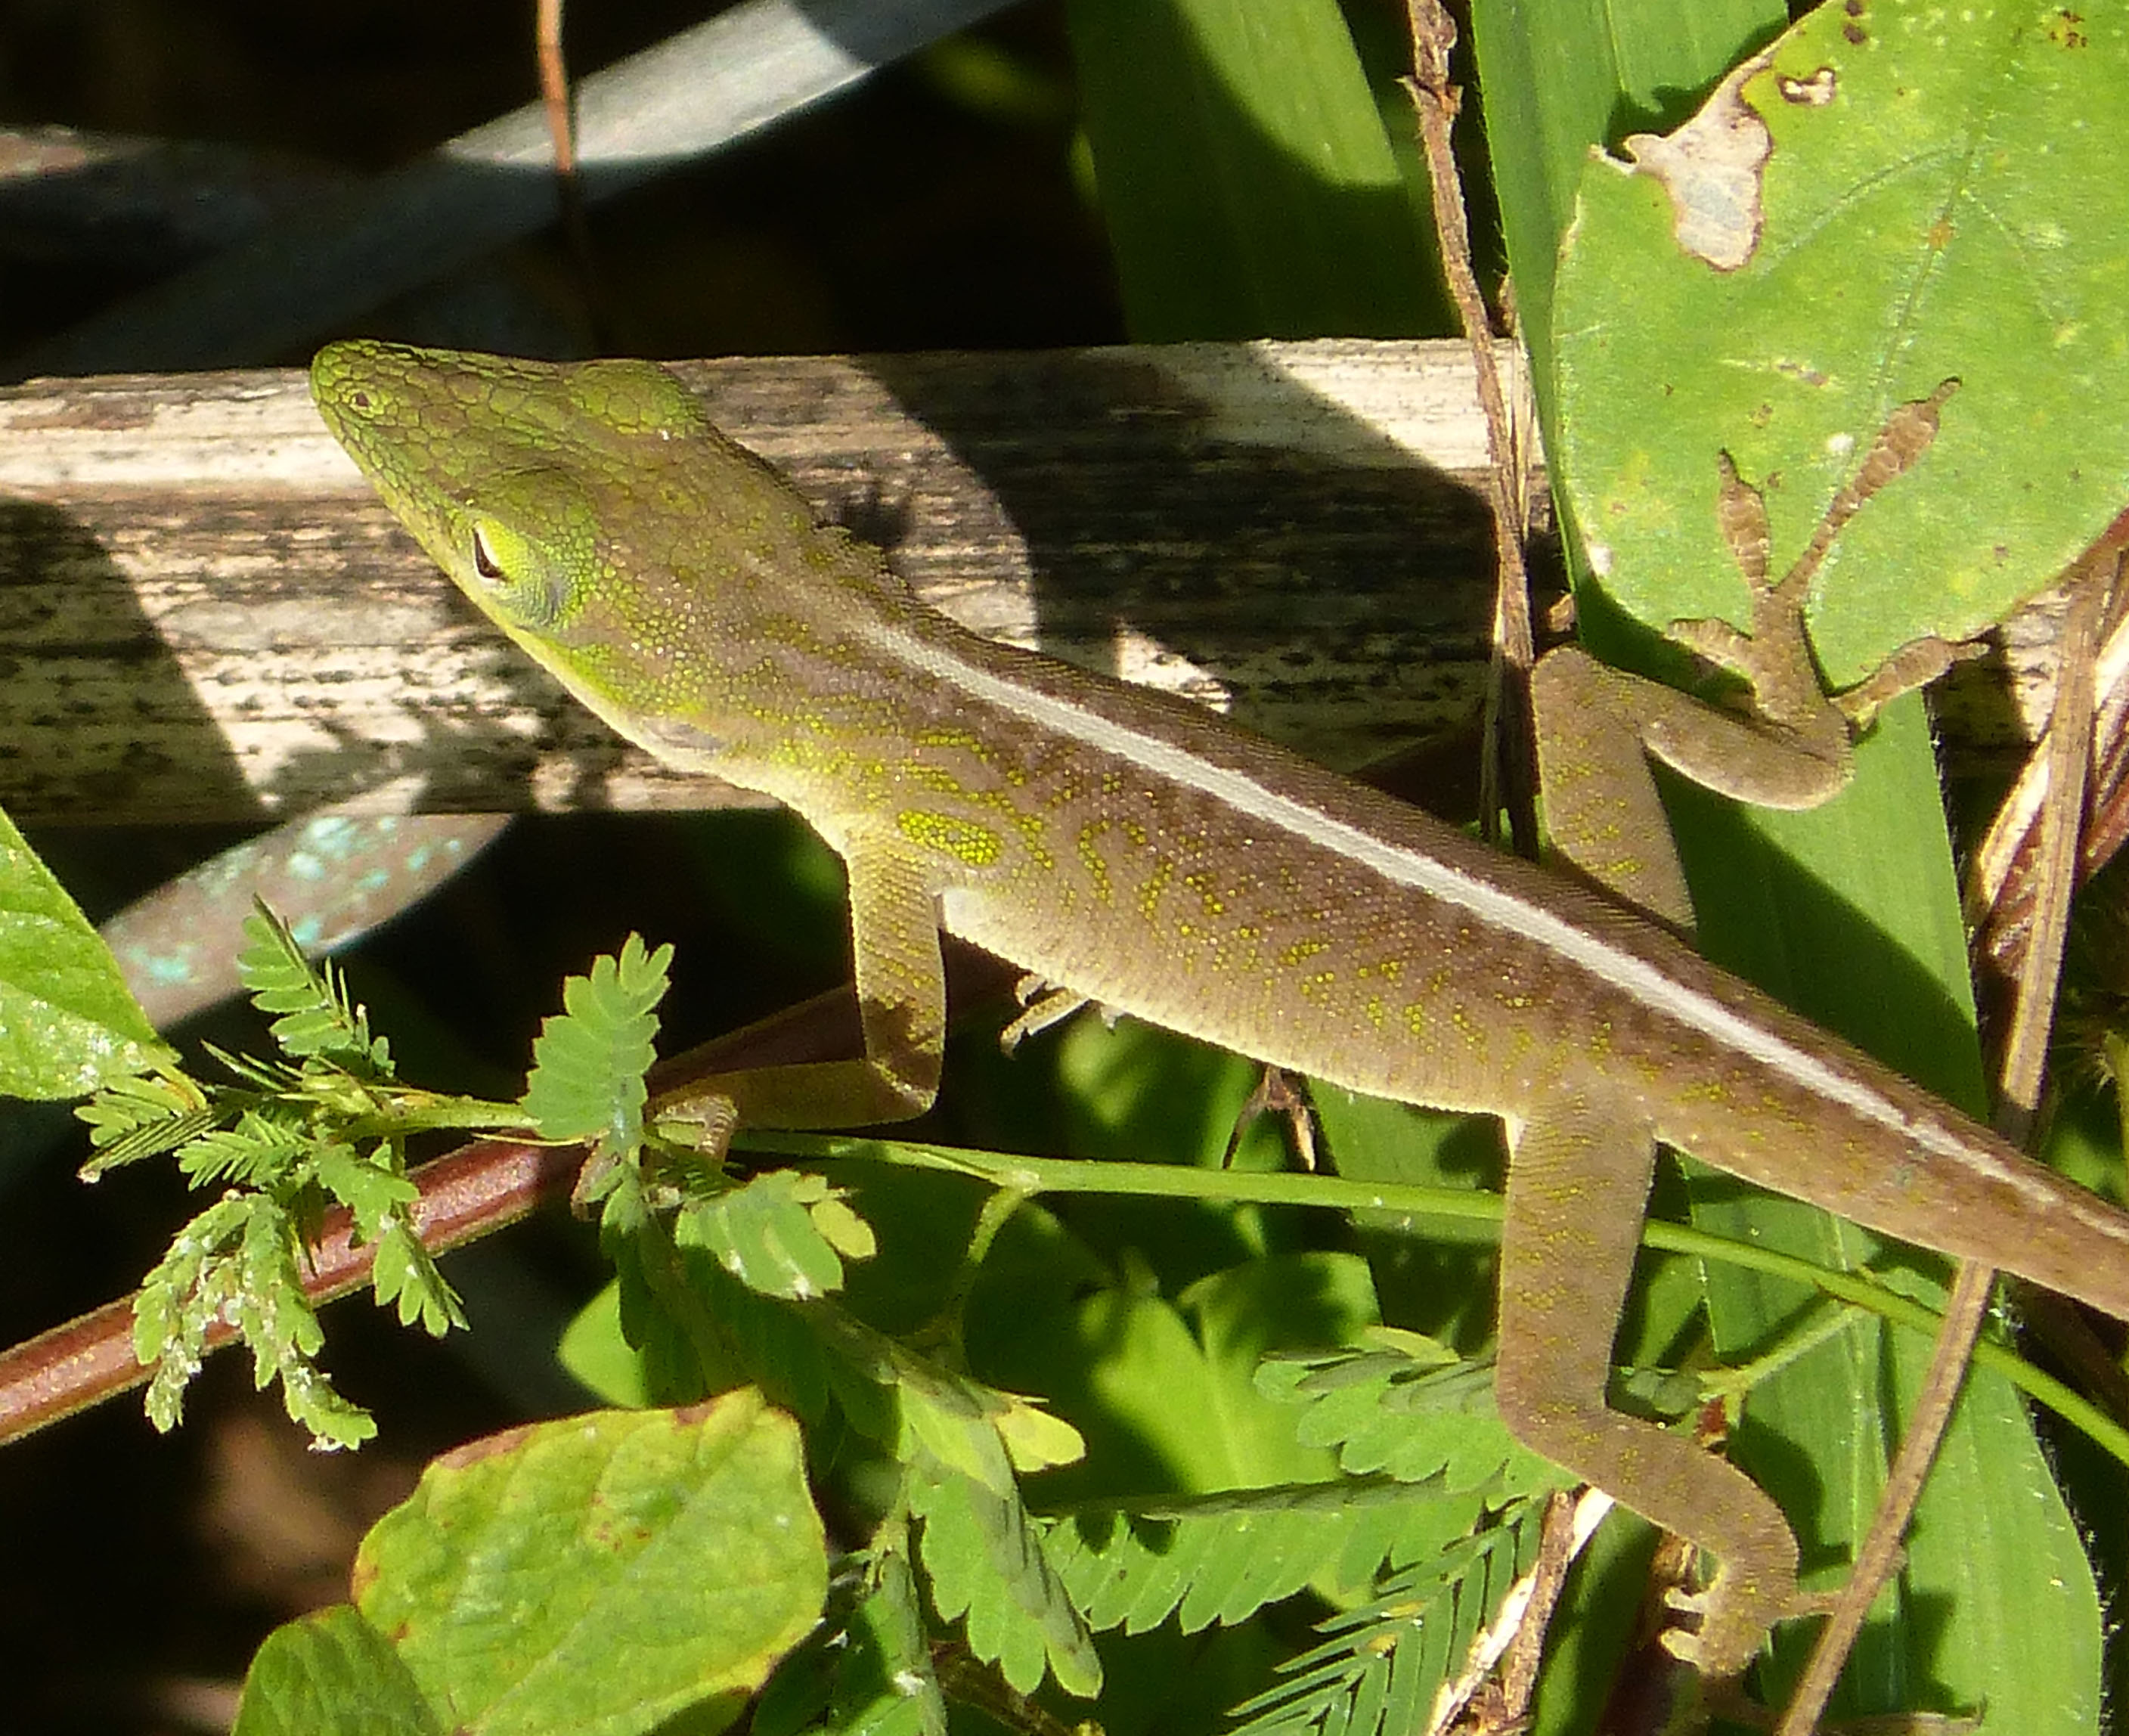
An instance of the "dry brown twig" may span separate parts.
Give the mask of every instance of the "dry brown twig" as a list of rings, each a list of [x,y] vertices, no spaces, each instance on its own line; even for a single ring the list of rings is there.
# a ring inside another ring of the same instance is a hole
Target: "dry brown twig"
[[[1511,837],[1520,852],[1536,856],[1536,832],[1527,688],[1534,656],[1525,546],[1530,517],[1527,479],[1528,417],[1512,416],[1491,315],[1472,266],[1467,212],[1451,138],[1462,93],[1449,76],[1456,28],[1440,0],[1410,0],[1415,73],[1403,83],[1414,104],[1428,168],[1433,216],[1443,268],[1473,358],[1487,428],[1491,464],[1488,494],[1495,536],[1497,578],[1493,649],[1486,692],[1481,772],[1481,825],[1487,837],[1494,836],[1503,807],[1509,814]],[[1519,379],[1518,403],[1527,396],[1527,383]]]

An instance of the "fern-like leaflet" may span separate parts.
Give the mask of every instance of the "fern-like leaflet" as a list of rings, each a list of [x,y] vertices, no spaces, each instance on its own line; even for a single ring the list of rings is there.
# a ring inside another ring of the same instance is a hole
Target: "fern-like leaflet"
[[[1435,1699],[1457,1676],[1474,1639],[1507,1590],[1535,1560],[1541,1531],[1544,1502],[1526,1498],[1494,1514],[1484,1529],[1433,1556],[1385,1576],[1372,1600],[1317,1624],[1323,1643],[1280,1666],[1281,1684],[1236,1708],[1236,1736],[1398,1736],[1428,1729]]]

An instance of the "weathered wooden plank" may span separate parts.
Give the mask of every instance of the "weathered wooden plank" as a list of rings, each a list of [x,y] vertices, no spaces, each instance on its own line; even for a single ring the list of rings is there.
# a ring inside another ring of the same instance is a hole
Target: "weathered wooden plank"
[[[1477,488],[1485,450],[1463,349],[1450,343],[1343,341],[869,358],[746,359],[676,365],[720,422],[791,474],[826,514],[890,546],[897,566],[929,598],[973,627],[1088,665],[1190,692],[1337,764],[1359,765],[1475,716],[1491,603],[1490,541]],[[0,804],[22,819],[96,823],[276,816],[351,797],[380,810],[702,805],[700,782],[676,780],[612,739],[470,613],[373,498],[314,417],[300,374],[279,372],[40,381],[0,393]]]

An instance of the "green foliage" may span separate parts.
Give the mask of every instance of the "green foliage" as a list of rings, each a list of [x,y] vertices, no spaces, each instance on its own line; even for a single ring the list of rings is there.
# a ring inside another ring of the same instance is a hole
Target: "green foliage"
[[[667,990],[670,946],[647,952],[640,937],[631,935],[619,957],[597,960],[588,976],[570,978],[564,986],[563,1013],[547,1019],[534,1047],[534,1066],[522,1103],[526,1115],[542,1137],[560,1142],[593,1141],[601,1153],[613,1157],[634,1152],[641,1143],[647,1091],[643,1080],[653,1058],[658,1023],[654,1010]]]
[[[1480,1520],[1484,1504],[1476,1495],[1376,1478],[1237,1491],[1187,1500],[1084,1507],[1044,1524],[1045,1546],[1069,1593],[1096,1632],[1118,1627],[1135,1635],[1174,1618],[1184,1633],[1242,1622],[1265,1606],[1310,1588],[1342,1605],[1369,1594],[1386,1564],[1399,1568],[1468,1535]]]
[[[79,1109],[95,1150],[86,1177],[168,1151],[194,1187],[226,1191],[181,1232],[145,1281],[136,1309],[135,1351],[154,1371],[146,1401],[157,1427],[172,1427],[212,1333],[228,1327],[251,1349],[258,1384],[279,1380],[288,1410],[322,1446],[353,1447],[374,1431],[368,1414],[339,1395],[316,1359],[324,1337],[303,1285],[306,1251],[332,1206],[345,1210],[353,1242],[373,1248],[370,1282],[377,1302],[436,1336],[464,1322],[460,1304],[414,1227],[417,1191],[407,1176],[406,1139],[428,1127],[495,1127],[528,1132],[590,1122],[602,1155],[632,1154],[641,1141],[644,1084],[669,949],[649,954],[637,938],[564,987],[565,1013],[546,1024],[536,1067],[522,1106],[445,1098],[401,1084],[388,1049],[333,966],[307,961],[284,923],[262,906],[248,920],[240,972],[282,1052],[269,1060],[214,1053],[241,1084],[210,1088],[169,1069],[115,1082]],[[855,1236],[825,1195],[813,1202],[845,1241]]]
[[[75,1098],[169,1064],[173,1058],[127,990],[115,959],[69,896],[27,846],[9,818],[0,813],[0,1096],[50,1099]]]
[[[1476,1490],[1502,1480],[1519,1492],[1551,1486],[1558,1473],[1511,1437],[1495,1411],[1491,1362],[1460,1358],[1419,1334],[1379,1328],[1369,1349],[1269,1357],[1259,1370],[1258,1386],[1268,1395],[1307,1406],[1296,1432],[1304,1443],[1335,1447],[1341,1469],[1355,1476],[1380,1471],[1406,1483],[1440,1476],[1449,1491]]]
[[[822,1177],[799,1171],[776,1171],[683,1209],[681,1236],[708,1249],[736,1278],[759,1293],[795,1300],[838,1291],[843,1285],[842,1257],[866,1259],[876,1250],[872,1232]]]
[[[200,1366],[211,1328],[226,1322],[253,1352],[255,1385],[261,1388],[279,1379],[288,1413],[322,1446],[351,1447],[375,1433],[374,1420],[340,1397],[313,1358],[323,1343],[322,1329],[304,1293],[300,1266],[302,1237],[289,1214],[269,1194],[225,1198],[195,1218],[176,1238],[168,1254],[145,1277],[135,1303],[134,1349],[137,1361],[155,1369],[146,1396],[147,1414],[158,1429],[170,1429],[181,1418],[183,1390]]]
[[[277,1015],[269,1031],[284,1053],[293,1058],[323,1061],[355,1078],[385,1081],[393,1075],[388,1044],[370,1036],[365,1011],[348,999],[341,974],[330,960],[309,961],[283,922],[262,903],[245,926],[250,944],[239,959],[239,978],[261,1012]]]
[[[244,969],[287,1047],[276,1060],[226,1057],[242,1085],[210,1090],[176,1075],[126,1082],[88,1108],[103,1165],[168,1149],[195,1185],[221,1190],[145,1285],[136,1328],[158,1422],[170,1422],[216,1321],[233,1323],[292,1410],[324,1443],[355,1445],[373,1426],[317,1369],[323,1333],[301,1286],[303,1244],[327,1201],[347,1209],[355,1235],[377,1246],[376,1294],[439,1330],[455,1308],[407,1224],[414,1195],[398,1157],[407,1127],[481,1117],[591,1135],[627,1212],[607,1214],[604,1235],[621,1270],[617,1302],[580,1328],[614,1345],[592,1357],[635,1396],[688,1401],[722,1392],[709,1415],[750,1417],[795,1449],[796,1433],[746,1395],[759,1383],[792,1406],[817,1443],[860,1443],[896,1468],[893,1495],[818,1640],[782,1677],[785,1725],[917,1733],[941,1730],[949,1696],[1000,1704],[1043,1686],[1091,1700],[1105,1680],[1089,1626],[1231,1624],[1304,1590],[1360,1605],[1473,1529],[1490,1493],[1350,1476],[1319,1486],[1175,1498],[1060,1520],[1031,1515],[1021,1480],[1081,1459],[1084,1443],[1069,1423],[830,1301],[877,1242],[850,1189],[807,1171],[772,1169],[736,1183],[696,1171],[679,1195],[645,1183],[643,1086],[666,956],[634,942],[564,989],[565,1013],[545,1025],[526,1105],[475,1105],[429,1098],[397,1080],[389,1052],[335,972],[307,966],[282,925],[260,916]],[[416,1703],[441,1728],[490,1703],[481,1728],[536,1728],[565,1701],[571,1727],[631,1730],[685,1706],[690,1729],[718,1729],[822,1608],[817,1583],[770,1601],[790,1619],[769,1638],[670,1659],[671,1679],[608,1673],[569,1635],[674,1620],[677,1579],[660,1579],[639,1552],[662,1547],[651,1507],[683,1524],[674,1431],[698,1412],[642,1411],[514,1436],[435,1467],[417,1501],[383,1523],[365,1547],[358,1605],[277,1634],[247,1685],[246,1727],[270,1730],[332,1694],[340,1712]],[[1357,1457],[1374,1437],[1354,1396],[1369,1391],[1408,1411],[1474,1419],[1439,1353],[1392,1335],[1365,1352],[1268,1363],[1258,1378],[1267,1419],[1288,1412],[1312,1440]],[[1188,1292],[1193,1328],[1253,1358],[1250,1319],[1276,1297],[1303,1299],[1323,1321],[1370,1319],[1365,1271],[1347,1258],[1312,1256],[1207,1276]],[[744,1551],[731,1525],[784,1524],[785,1506],[729,1480],[684,1524],[715,1525],[719,1561]],[[927,1636],[943,1625],[963,1636],[967,1662],[940,1676]],[[1455,1462],[1476,1483],[1508,1462],[1498,1446]],[[510,1649],[466,1612],[512,1608]],[[509,1583],[520,1571],[537,1576],[542,1624]],[[566,1515],[595,1486],[601,1522],[588,1532]],[[731,1624],[703,1616],[688,1631],[731,1639]],[[721,1435],[720,1465],[760,1456]],[[474,1559],[504,1579],[470,1588]]]
[[[157,1428],[173,1427],[213,1329],[226,1324],[251,1349],[257,1384],[279,1381],[287,1411],[322,1445],[354,1447],[374,1432],[369,1415],[340,1396],[316,1360],[324,1335],[303,1289],[304,1251],[331,1204],[347,1210],[355,1240],[375,1247],[373,1285],[378,1300],[435,1335],[464,1322],[460,1304],[416,1232],[410,1214],[417,1194],[406,1176],[402,1135],[388,1130],[346,1137],[364,1122],[388,1117],[397,1092],[388,1044],[369,1034],[365,1013],[350,1001],[336,971],[309,965],[284,926],[262,908],[245,924],[250,943],[239,968],[288,1058],[270,1062],[222,1057],[248,1087],[213,1091],[171,1075],[121,1082],[83,1109],[97,1152],[85,1175],[169,1150],[194,1187],[229,1190],[185,1227],[144,1282],[134,1314],[136,1356],[154,1369],[145,1404]]]
[[[356,1605],[293,1624],[267,1643],[247,1680],[238,1729],[338,1729],[291,1719],[326,1694],[334,1719],[359,1709],[392,1729],[476,1729],[498,1736],[569,1730],[575,1736],[634,1736],[684,1710],[689,1731],[711,1736],[737,1719],[748,1695],[817,1621],[826,1585],[823,1531],[806,1487],[796,1427],[748,1391],[692,1411],[608,1412],[529,1427],[471,1444],[430,1465],[414,1496],[379,1521],[361,1545],[355,1567]]]
[[[906,1530],[891,1521],[880,1528],[859,1573],[848,1580],[813,1637],[784,1661],[756,1704],[750,1728],[754,1736],[793,1736],[801,1730],[822,1728],[846,1736],[946,1736],[947,1699],[935,1665],[926,1619],[908,1558]]]
[[[1082,1450],[1075,1431],[1025,1401],[961,1376],[823,1300],[788,1300],[745,1290],[722,1263],[698,1258],[683,1267],[688,1298],[720,1330],[713,1352],[692,1366],[674,1350],[664,1285],[641,1280],[636,1307],[624,1306],[620,1319],[648,1356],[646,1390],[713,1367],[728,1379],[758,1380],[779,1393],[789,1390],[818,1433],[826,1417],[826,1395],[834,1394],[837,1415],[851,1431],[888,1452],[903,1469],[903,1496],[889,1517],[893,1526],[904,1512],[920,1523],[921,1562],[941,1621],[963,1623],[970,1650],[1022,1692],[1033,1691],[1048,1670],[1068,1692],[1089,1696],[1099,1689],[1100,1669],[1078,1614],[1059,1587],[1022,1503],[1016,1472],[1069,1461]],[[848,1618],[857,1624],[883,1619],[883,1606],[862,1605]]]
[[[1378,1333],[1386,1347],[1265,1361],[1259,1381],[1269,1393],[1304,1407],[1298,1419],[1304,1440],[1336,1447],[1351,1471],[1390,1467],[1390,1476],[1355,1475],[1315,1485],[1233,1491],[1188,1500],[1087,1505],[1045,1524],[1045,1543],[1061,1581],[1092,1629],[1141,1633],[1173,1619],[1184,1632],[1245,1621],[1266,1605],[1310,1589],[1347,1612],[1323,1624],[1324,1644],[1284,1667],[1294,1679],[1236,1710],[1252,1729],[1403,1729],[1461,1662],[1470,1636],[1521,1567],[1535,1496],[1560,1483],[1556,1470],[1512,1443],[1491,1414],[1490,1371],[1451,1357],[1412,1334]]]
[[[1522,336],[1532,358],[1547,451],[1558,451],[1560,435],[1552,392],[1555,261],[1593,145],[1611,141],[1625,119],[1632,126],[1665,130],[1684,118],[1691,100],[1739,57],[1783,28],[1788,18],[1783,0],[1650,0],[1533,5],[1527,0],[1473,0],[1469,32],[1483,93],[1487,146]]]
[[[810,1426],[822,1423],[836,1407],[867,1438],[883,1439],[892,1431],[892,1409],[862,1376],[853,1377],[826,1328],[833,1311],[790,1308],[746,1286],[713,1260],[688,1247],[685,1219],[675,1227],[682,1253],[684,1295],[698,1302],[718,1334],[713,1356],[707,1356],[698,1333],[685,1345],[688,1334],[643,1278],[643,1261],[655,1257],[655,1249],[631,1248],[617,1255],[622,1275],[623,1321],[631,1340],[645,1352],[653,1392],[715,1390],[741,1380],[754,1380]]]
[[[1084,1619],[1061,1582],[1010,1478],[1002,1490],[943,1466],[918,1464],[906,1485],[910,1508],[921,1521],[920,1549],[934,1607],[943,1622],[964,1621],[969,1645],[979,1658],[996,1663],[1007,1682],[1024,1694],[1035,1691],[1048,1670],[1065,1692],[1088,1699],[1100,1691],[1103,1672]]]
[[[1235,1709],[1239,1736],[1300,1736],[1303,1732],[1400,1732],[1422,1729],[1441,1687],[1463,1668],[1474,1638],[1498,1607],[1503,1594],[1535,1558],[1541,1527],[1541,1505],[1520,1502],[1474,1536],[1384,1579],[1373,1600],[1320,1624],[1322,1643],[1281,1665],[1282,1684]]]
[[[219,1116],[205,1090],[186,1075],[173,1069],[112,1080],[74,1112],[88,1127],[94,1157],[83,1169],[83,1179],[93,1181],[110,1168],[175,1150],[216,1128]]]

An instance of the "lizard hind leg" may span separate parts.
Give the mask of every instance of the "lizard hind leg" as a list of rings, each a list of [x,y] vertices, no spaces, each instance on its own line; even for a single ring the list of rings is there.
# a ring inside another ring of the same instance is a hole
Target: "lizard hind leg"
[[[1837,731],[1828,751],[1762,718],[1717,711],[1683,692],[1602,664],[1574,646],[1549,652],[1533,672],[1531,685],[1546,830],[1557,854],[1614,896],[1688,935],[1694,924],[1692,904],[1650,763],[1658,759],[1693,782],[1740,799],[1791,809],[1814,807],[1836,794],[1849,775],[1845,727],[1829,709]]]
[[[1531,1118],[1517,1132],[1509,1166],[1501,1257],[1498,1401],[1502,1419],[1517,1437],[1660,1527],[1684,1537],[1717,1557],[1721,1567],[1701,1600],[1699,1631],[1666,1635],[1667,1648],[1713,1680],[1736,1676],[1754,1659],[1773,1623],[1802,1611],[1796,1584],[1797,1544],[1778,1505],[1738,1469],[1679,1434],[1612,1410],[1605,1401],[1612,1343],[1631,1273],[1655,1149],[1652,1132],[1625,1106],[1575,1098]]]
[[[1600,885],[1684,932],[1692,928],[1692,909],[1646,761],[1652,756],[1704,788],[1757,805],[1793,811],[1813,808],[1836,795],[1851,774],[1851,740],[1892,698],[1930,681],[1970,651],[1927,637],[1901,646],[1859,684],[1830,697],[1822,686],[1803,613],[1813,584],[1841,530],[1872,498],[1922,456],[1935,439],[1940,410],[1958,384],[1946,379],[1927,398],[1896,407],[1855,474],[1837,492],[1804,551],[1778,582],[1772,579],[1769,521],[1762,494],[1742,479],[1727,452],[1718,455],[1717,527],[1747,590],[1750,628],[1713,618],[1674,620],[1668,636],[1745,684],[1744,712],[1719,711],[1637,677],[1601,667],[1574,646],[1552,651],[1534,670],[1531,685],[1548,825],[1559,852]]]

